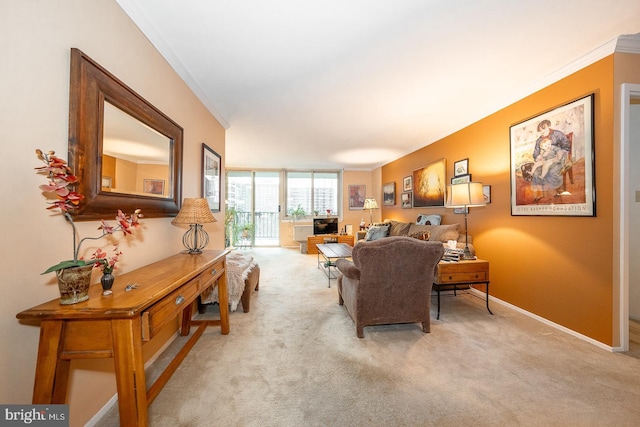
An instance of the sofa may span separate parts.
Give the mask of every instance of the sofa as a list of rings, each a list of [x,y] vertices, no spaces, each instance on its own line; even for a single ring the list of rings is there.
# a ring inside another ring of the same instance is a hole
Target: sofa
[[[436,267],[444,252],[444,246],[438,242],[423,241],[402,236],[393,236],[387,238],[359,243],[352,249],[352,261],[347,259],[337,259],[336,266],[341,273],[338,277],[339,304],[344,306],[355,323],[357,338],[364,338],[364,326],[405,323],[421,323],[422,332],[430,333],[430,302],[432,285]]]
[[[358,242],[367,241],[373,241],[384,238],[394,236],[402,236],[411,237],[422,240],[441,242],[444,244],[451,245],[455,242],[456,249],[465,249],[466,241],[464,230],[460,231],[460,224],[441,224],[441,217],[438,215],[418,215],[416,222],[405,222],[388,219],[381,223],[376,223],[369,227],[364,238]],[[472,244],[471,236],[468,236],[470,250],[472,255],[475,255],[475,249]]]

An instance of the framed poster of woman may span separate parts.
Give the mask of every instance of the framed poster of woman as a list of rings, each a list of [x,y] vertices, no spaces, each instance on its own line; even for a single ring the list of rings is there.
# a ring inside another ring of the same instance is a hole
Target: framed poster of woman
[[[510,127],[510,146],[511,214],[515,216],[520,215],[552,216],[595,216],[594,142],[593,111],[594,94],[590,95],[553,109]]]

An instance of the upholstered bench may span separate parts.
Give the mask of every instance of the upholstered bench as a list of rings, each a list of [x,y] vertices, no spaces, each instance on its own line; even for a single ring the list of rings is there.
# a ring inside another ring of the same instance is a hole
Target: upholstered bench
[[[242,302],[243,312],[247,313],[250,309],[250,300],[252,292],[259,290],[259,283],[260,269],[258,264],[254,261],[253,257],[236,252],[233,252],[227,256],[227,279],[230,308],[231,311],[235,311],[237,307],[238,303]],[[198,301],[198,311],[203,314],[206,310],[206,304],[218,303],[218,293],[217,284],[207,291],[203,292]]]
[[[259,291],[259,286],[260,268],[257,262],[250,270],[247,277],[244,282],[245,284],[243,293],[241,297],[242,308],[244,313],[250,312],[250,301],[251,295],[253,291]]]

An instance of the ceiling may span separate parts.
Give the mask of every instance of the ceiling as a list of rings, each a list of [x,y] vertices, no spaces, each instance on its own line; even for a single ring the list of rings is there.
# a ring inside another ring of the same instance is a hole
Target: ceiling
[[[617,36],[640,33],[640,1],[636,0],[335,0],[313,1],[287,0],[192,0],[186,1],[116,0],[222,125],[226,128],[226,167],[371,170],[448,135],[508,105],[572,71],[570,64],[581,67],[613,52]]]

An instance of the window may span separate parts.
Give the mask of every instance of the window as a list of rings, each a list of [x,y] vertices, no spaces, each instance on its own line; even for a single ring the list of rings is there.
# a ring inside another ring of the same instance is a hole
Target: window
[[[330,211],[332,215],[341,215],[340,206],[338,202],[341,196],[340,191],[340,187],[341,175],[339,171],[325,171],[321,172],[311,171],[288,171],[286,174],[286,207],[285,211],[287,214],[299,206],[303,208],[308,215],[312,215],[316,213],[322,215]]]

